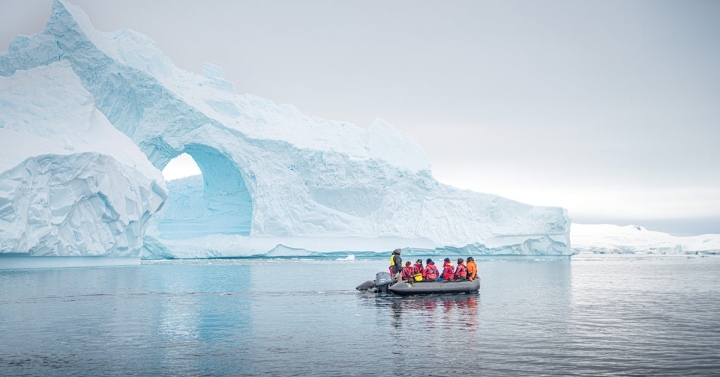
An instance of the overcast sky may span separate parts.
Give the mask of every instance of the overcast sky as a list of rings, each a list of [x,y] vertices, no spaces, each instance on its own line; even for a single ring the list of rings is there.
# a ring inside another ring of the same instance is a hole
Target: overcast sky
[[[368,126],[378,116],[413,136],[429,154],[435,177],[445,183],[535,204],[567,207],[574,222],[636,223],[676,234],[720,233],[720,1],[251,1],[116,1],[76,0],[99,30],[133,29],[149,36],[179,67],[199,74],[205,61],[220,65],[238,93],[250,93],[296,106],[306,114]],[[41,32],[50,13],[51,1],[0,1],[0,50],[5,50],[13,35]]]

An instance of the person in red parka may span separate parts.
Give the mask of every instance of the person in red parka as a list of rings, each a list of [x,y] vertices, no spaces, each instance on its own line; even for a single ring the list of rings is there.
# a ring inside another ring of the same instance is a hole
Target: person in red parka
[[[463,258],[458,258],[457,262],[457,266],[455,270],[454,277],[455,280],[465,280],[467,277],[467,267],[465,266]]]
[[[418,259],[415,263],[413,267],[414,271],[413,272],[414,276],[413,276],[415,281],[419,281],[423,280],[424,272],[425,268],[423,267],[422,260]]]
[[[445,258],[444,261],[443,267],[442,278],[443,280],[450,281],[454,279],[453,265],[452,264],[449,258]]]
[[[414,270],[413,266],[412,266],[410,261],[405,262],[405,266],[402,271],[402,275],[401,276],[403,281],[409,281],[413,280]]]
[[[439,272],[433,260],[429,258],[426,261],[426,265],[423,278],[428,281],[435,281],[439,276]]]

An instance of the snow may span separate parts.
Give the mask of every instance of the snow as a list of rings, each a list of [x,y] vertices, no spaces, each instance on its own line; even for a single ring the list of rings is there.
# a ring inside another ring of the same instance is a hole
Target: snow
[[[592,225],[574,224],[571,238],[573,251],[577,253],[620,254],[648,253],[655,254],[691,254],[702,253],[715,254],[720,253],[720,234],[711,234],[696,236],[680,237],[660,232],[648,230],[641,226],[634,225],[622,226],[603,224]]]
[[[163,182],[162,174],[148,160],[128,137],[117,131],[94,105],[92,95],[85,89],[67,61],[60,61],[46,66],[40,66],[27,71],[18,71],[10,77],[0,77],[0,131],[3,142],[0,151],[0,171],[4,171],[15,166],[28,157],[41,153],[50,154],[63,154],[106,151],[121,163],[133,168],[149,178]],[[13,143],[8,140],[16,138],[21,142]]]
[[[93,104],[93,98],[82,86],[69,63],[63,61],[25,71],[18,71],[10,77],[0,77],[0,253],[17,253],[32,255],[88,256],[93,255],[138,256],[142,245],[142,236],[150,216],[158,210],[167,196],[162,176],[130,139],[115,129]]]
[[[366,129],[347,122],[331,121],[302,114],[297,108],[247,94],[236,95],[233,84],[223,79],[222,68],[207,63],[200,76],[176,68],[149,38],[127,29],[105,34],[94,29],[82,9],[61,0],[56,0],[44,33],[14,39],[7,52],[0,53],[0,76],[14,77],[26,70],[34,71],[59,64],[71,67],[88,96],[86,106],[98,109],[116,129],[128,136],[137,147],[108,146],[113,157],[122,149],[134,157],[138,146],[154,168],[140,167],[146,177],[162,183],[162,178],[153,176],[179,154],[189,153],[202,171],[202,178],[186,178],[170,184],[167,205],[153,217],[144,233],[144,254],[148,257],[201,257],[267,255],[314,255],[339,252],[387,252],[399,246],[430,252],[517,255],[570,255],[570,220],[565,209],[554,207],[535,207],[496,196],[458,189],[438,183],[430,174],[430,161],[420,145],[409,136],[379,118]],[[59,129],[51,121],[45,130],[65,139],[63,148],[76,148],[85,144],[83,132]],[[38,109],[39,118],[52,119],[51,113]],[[46,85],[40,79],[30,87]],[[20,106],[18,112],[32,111]]]

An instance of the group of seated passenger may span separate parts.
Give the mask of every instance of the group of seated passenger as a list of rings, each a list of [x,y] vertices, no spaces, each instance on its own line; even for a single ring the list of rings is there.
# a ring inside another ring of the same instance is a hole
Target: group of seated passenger
[[[419,259],[412,266],[410,261],[406,262],[404,267],[401,272],[401,279],[407,281],[448,281],[473,280],[477,278],[477,266],[472,257],[467,257],[467,266],[464,262],[463,258],[457,258],[457,267],[454,267],[450,259],[445,257],[442,272],[440,272],[432,259],[428,258],[424,267],[421,259]]]

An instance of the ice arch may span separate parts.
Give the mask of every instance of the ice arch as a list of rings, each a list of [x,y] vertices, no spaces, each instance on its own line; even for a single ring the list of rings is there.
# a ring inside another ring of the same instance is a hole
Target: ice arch
[[[429,159],[418,143],[382,120],[376,120],[367,130],[345,122],[335,122],[305,115],[295,108],[250,95],[236,95],[233,84],[223,79],[221,68],[207,65],[201,77],[178,69],[146,36],[127,30],[108,33],[96,31],[82,10],[62,0],[54,0],[52,16],[41,34],[16,37],[0,56],[0,76],[12,76],[15,72],[67,60],[96,106],[113,125],[131,139],[158,170],[184,151],[192,155],[203,171],[203,179],[194,186],[197,194],[184,196],[201,202],[180,201],[172,215],[182,220],[182,209],[194,204],[202,207],[202,213],[165,229],[170,237],[193,237],[176,241],[158,235],[152,221],[162,222],[162,216],[153,215],[145,233],[143,251],[163,257],[206,257],[264,255],[293,255],[339,251],[387,251],[399,246],[437,253],[448,251],[465,254],[570,255],[570,220],[566,210],[556,207],[535,207],[493,195],[471,192],[442,184],[432,177]]]
[[[183,152],[189,154],[196,162],[202,174],[174,180],[168,182],[168,199],[163,209],[158,215],[157,227],[161,237],[165,239],[187,239],[213,234],[246,235],[250,234],[253,207],[251,198],[242,175],[234,163],[214,148],[200,144],[191,144],[186,146]]]

